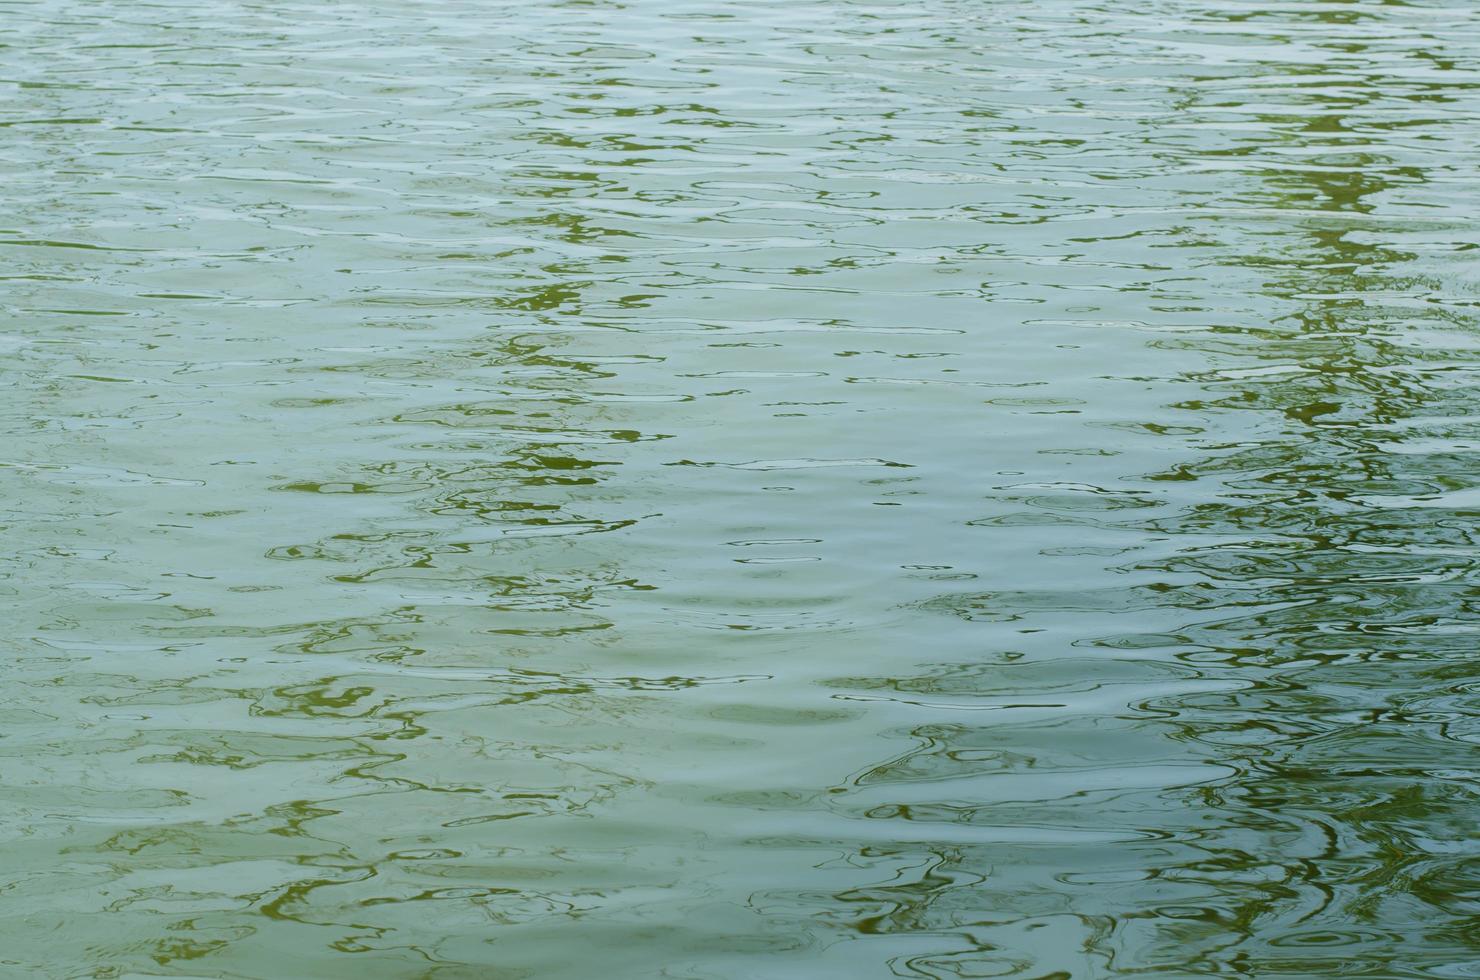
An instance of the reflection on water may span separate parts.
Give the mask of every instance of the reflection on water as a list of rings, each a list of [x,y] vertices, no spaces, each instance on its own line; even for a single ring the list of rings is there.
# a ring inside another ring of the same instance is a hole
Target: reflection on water
[[[19,977],[739,977],[1480,976],[1475,798],[1476,472],[1480,22],[1459,0],[1194,3],[631,2],[69,5],[43,0],[4,6],[4,427],[1,582],[6,609],[0,962]]]

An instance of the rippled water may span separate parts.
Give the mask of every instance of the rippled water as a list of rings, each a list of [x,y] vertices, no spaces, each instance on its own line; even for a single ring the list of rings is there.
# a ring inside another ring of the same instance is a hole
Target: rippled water
[[[0,3],[0,248],[3,297],[0,811],[0,963],[6,976],[282,978],[1480,977],[1480,845],[1476,841],[1480,465],[1480,10],[1464,0],[1049,0],[276,3]]]

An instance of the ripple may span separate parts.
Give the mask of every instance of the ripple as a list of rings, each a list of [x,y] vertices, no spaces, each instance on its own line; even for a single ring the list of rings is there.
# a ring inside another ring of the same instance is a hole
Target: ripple
[[[745,977],[1475,976],[1473,792],[1477,398],[1473,216],[1480,207],[1480,32],[1459,0],[1183,3],[584,0],[495,9],[484,3],[126,5],[6,7],[5,198],[0,593],[5,602],[0,938],[15,976]]]

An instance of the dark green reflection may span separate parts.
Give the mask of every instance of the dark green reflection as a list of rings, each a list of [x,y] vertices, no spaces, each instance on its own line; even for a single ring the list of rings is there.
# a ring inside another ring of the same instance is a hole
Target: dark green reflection
[[[4,8],[4,166],[0,598],[6,611],[0,729],[0,974],[30,977],[453,978],[1480,977],[1474,809],[1477,442],[1475,216],[1480,210],[1480,37],[1460,0],[1114,4],[1097,0],[636,2],[142,5],[101,2]]]

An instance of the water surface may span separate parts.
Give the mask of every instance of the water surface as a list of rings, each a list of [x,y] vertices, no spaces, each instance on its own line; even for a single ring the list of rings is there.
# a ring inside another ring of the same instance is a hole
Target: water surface
[[[1480,846],[1476,842],[1480,316],[1480,15],[1465,0],[939,0],[162,2],[0,3],[0,432],[0,682],[0,963],[6,976],[277,978],[1357,977],[1480,977]]]

